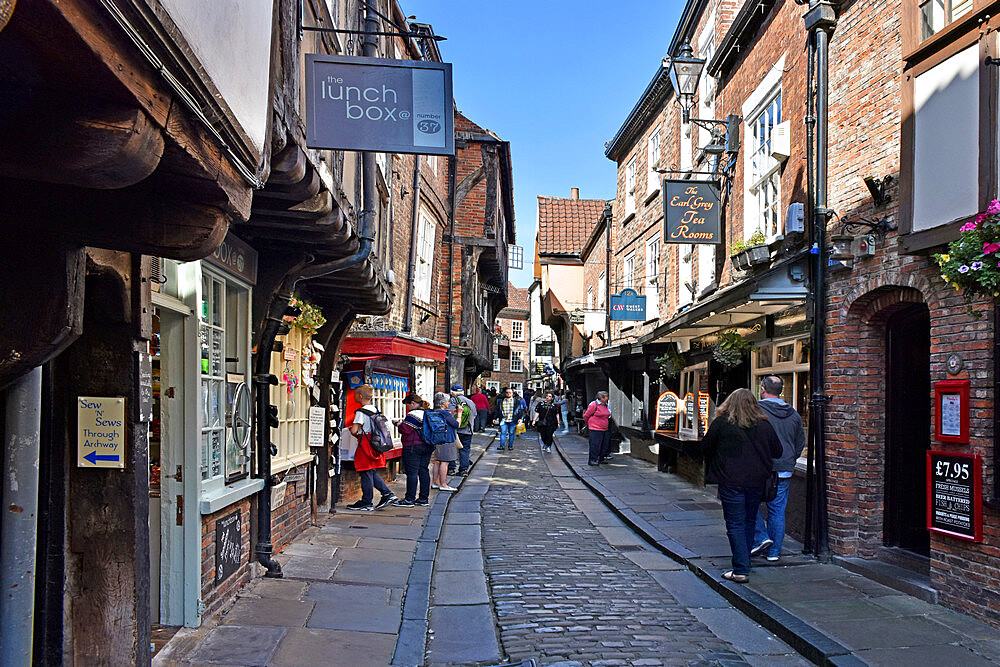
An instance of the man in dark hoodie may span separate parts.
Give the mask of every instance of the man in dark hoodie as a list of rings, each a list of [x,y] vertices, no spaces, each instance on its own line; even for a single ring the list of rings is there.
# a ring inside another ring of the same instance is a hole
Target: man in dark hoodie
[[[773,461],[773,468],[778,474],[778,489],[776,499],[767,503],[767,517],[766,522],[758,509],[753,549],[750,554],[754,556],[765,555],[768,561],[779,561],[785,529],[785,514],[790,482],[797,459],[801,454],[805,445],[805,436],[800,415],[781,398],[784,383],[780,377],[772,375],[764,377],[761,384],[761,400],[758,402],[777,434],[782,446],[782,457]]]

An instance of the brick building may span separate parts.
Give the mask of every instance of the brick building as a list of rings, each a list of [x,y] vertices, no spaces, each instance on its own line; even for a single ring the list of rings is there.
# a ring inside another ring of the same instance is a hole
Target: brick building
[[[508,282],[508,304],[496,317],[495,331],[499,336],[497,353],[493,358],[492,371],[483,385],[487,388],[499,389],[510,386],[517,394],[523,394],[524,389],[528,387],[529,367],[529,292],[528,288],[517,288]]]
[[[1000,598],[984,583],[997,578],[1000,540],[993,394],[996,352],[993,303],[972,301],[985,317],[969,314],[963,295],[946,285],[932,257],[997,196],[996,105],[997,78],[982,56],[993,53],[997,3],[965,3],[942,14],[922,14],[917,2],[790,3],[690,0],[667,51],[676,55],[686,42],[706,63],[690,115],[704,120],[738,116],[740,146],[708,151],[712,129],[682,122],[664,61],[605,153],[618,164],[618,191],[611,237],[611,293],[628,286],[647,296],[646,321],[612,323],[609,345],[566,365],[579,372],[600,370],[608,376],[614,411],[631,443],[631,451],[696,480],[701,478],[702,463],[692,447],[719,402],[736,387],[758,387],[761,375],[776,374],[785,380],[785,398],[809,421],[810,330],[814,312],[808,297],[817,284],[808,264],[813,175],[808,169],[810,41],[802,15],[810,8],[837,10],[818,24],[830,33],[828,204],[833,211],[826,232],[843,232],[837,259],[824,272],[828,296],[816,316],[827,335],[825,387],[830,403],[815,462],[826,463],[826,477],[815,476],[819,517],[829,522],[829,550],[851,568],[883,571],[898,585],[915,585],[925,596],[999,625]],[[927,449],[978,455],[983,465],[981,496],[969,500],[983,505],[981,543],[927,530]],[[724,244],[664,244],[662,177],[719,180]],[[942,380],[969,382],[969,444],[935,442],[932,384]],[[664,389],[696,402],[695,420],[666,433],[654,423],[655,398]],[[796,468],[789,508],[789,532],[801,535],[805,514],[806,458]],[[739,357],[723,366],[714,348],[722,337],[739,341]],[[865,219],[879,231],[847,224]]]

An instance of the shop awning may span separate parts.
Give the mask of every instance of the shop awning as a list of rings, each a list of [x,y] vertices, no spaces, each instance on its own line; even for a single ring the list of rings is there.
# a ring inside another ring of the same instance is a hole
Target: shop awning
[[[789,261],[783,263],[760,275],[751,277],[724,289],[657,328],[639,339],[639,343],[681,341],[711,333],[718,330],[743,324],[764,316],[782,311],[791,306],[803,304],[808,294],[806,282],[807,254],[803,253]]]
[[[386,333],[364,336],[349,336],[344,342],[341,348],[341,353],[351,355],[392,355],[441,362],[445,362],[448,345],[427,339],[410,336],[397,332],[384,332]]]

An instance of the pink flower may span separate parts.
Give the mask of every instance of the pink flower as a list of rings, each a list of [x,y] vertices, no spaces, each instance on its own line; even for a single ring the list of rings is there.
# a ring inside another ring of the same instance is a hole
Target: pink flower
[[[979,212],[975,217],[975,221],[976,225],[982,224],[986,218],[986,214],[982,212]]]
[[[989,206],[986,213],[993,214],[1000,213],[1000,200],[994,199]]]
[[[1000,243],[989,243],[983,242],[983,254],[986,255],[996,252],[1000,249]]]
[[[977,222],[971,221],[962,226],[959,231],[963,232],[974,231],[977,227]]]

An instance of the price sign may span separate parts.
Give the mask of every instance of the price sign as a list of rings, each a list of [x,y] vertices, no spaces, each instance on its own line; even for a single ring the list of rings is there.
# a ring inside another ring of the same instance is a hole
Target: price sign
[[[242,562],[241,512],[238,510],[216,521],[216,584],[220,583],[237,571]]]
[[[981,457],[975,454],[929,451],[927,455],[927,527],[931,531],[971,541],[982,542],[982,522]]]

